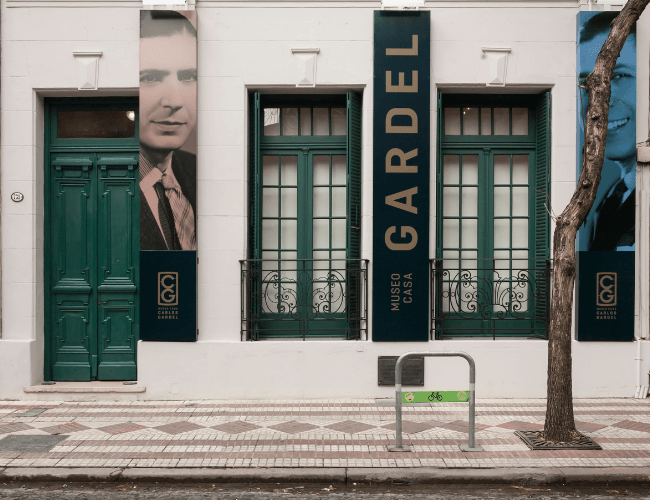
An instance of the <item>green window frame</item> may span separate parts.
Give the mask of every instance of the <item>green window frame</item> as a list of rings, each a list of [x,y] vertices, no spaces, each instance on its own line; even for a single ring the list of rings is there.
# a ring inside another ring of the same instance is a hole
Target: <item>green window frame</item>
[[[244,302],[250,306],[248,337],[254,340],[280,338],[359,338],[361,318],[360,288],[360,239],[361,97],[353,93],[328,96],[264,95],[256,93],[251,96],[251,175],[249,249],[251,276],[258,277],[249,282]]]
[[[521,337],[546,338],[548,324],[550,265],[549,231],[550,117],[550,92],[535,96],[506,96],[438,95],[438,126],[436,256],[433,264],[432,327],[437,339],[468,337]]]

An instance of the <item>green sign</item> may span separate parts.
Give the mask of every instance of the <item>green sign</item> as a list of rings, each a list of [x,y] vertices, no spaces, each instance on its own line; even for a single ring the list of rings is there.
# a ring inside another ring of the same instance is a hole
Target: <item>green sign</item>
[[[449,402],[467,402],[469,398],[469,391],[419,391],[415,392],[402,392],[402,403],[406,404],[411,403],[426,403]]]

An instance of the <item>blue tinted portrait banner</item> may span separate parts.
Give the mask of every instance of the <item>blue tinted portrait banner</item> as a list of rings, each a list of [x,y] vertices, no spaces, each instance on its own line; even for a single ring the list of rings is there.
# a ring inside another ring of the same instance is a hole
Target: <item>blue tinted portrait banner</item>
[[[373,173],[373,341],[427,341],[429,337],[429,251],[430,91],[430,12],[376,11],[374,19],[374,68]]]
[[[577,306],[576,322],[578,340],[626,341],[634,339],[634,270],[635,224],[636,146],[636,29],[632,30],[621,52],[612,75],[607,138],[602,175],[595,202],[578,234]],[[581,85],[593,70],[597,56],[611,29],[611,23],[618,12],[579,12],[577,20],[577,70]],[[584,141],[584,121],[588,103],[586,91],[579,88],[577,104],[577,169],[580,174]]]

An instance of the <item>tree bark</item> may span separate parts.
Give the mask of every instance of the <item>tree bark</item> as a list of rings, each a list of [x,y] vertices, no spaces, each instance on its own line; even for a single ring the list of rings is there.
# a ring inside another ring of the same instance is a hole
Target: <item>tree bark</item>
[[[634,25],[650,0],[629,0],[612,24],[612,29],[598,55],[593,72],[586,78],[585,85],[588,96],[588,104],[585,123],[585,137],[581,172],[572,199],[556,221],[553,245],[554,269],[552,283],[551,318],[549,329],[546,419],[542,438],[555,442],[569,442],[577,436],[573,411],[572,392],[571,324],[576,267],[575,240],[578,229],[593,206],[601,176],[605,152],[612,73],[621,50]]]

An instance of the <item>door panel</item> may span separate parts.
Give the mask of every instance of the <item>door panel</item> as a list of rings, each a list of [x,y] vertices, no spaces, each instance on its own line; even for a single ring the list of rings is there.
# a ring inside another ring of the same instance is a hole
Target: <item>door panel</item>
[[[132,380],[136,378],[136,340],[138,336],[138,322],[136,316],[136,267],[139,245],[138,217],[133,217],[138,211],[137,154],[119,154],[101,155],[97,158],[98,172],[98,273],[100,281],[98,288],[98,380]]]
[[[91,354],[95,348],[92,334],[96,320],[94,303],[94,290],[96,279],[94,262],[95,240],[95,194],[92,179],[94,172],[94,155],[53,155],[51,180],[52,202],[51,210],[53,250],[52,254],[53,312],[53,377],[60,380],[90,380],[92,369]]]

